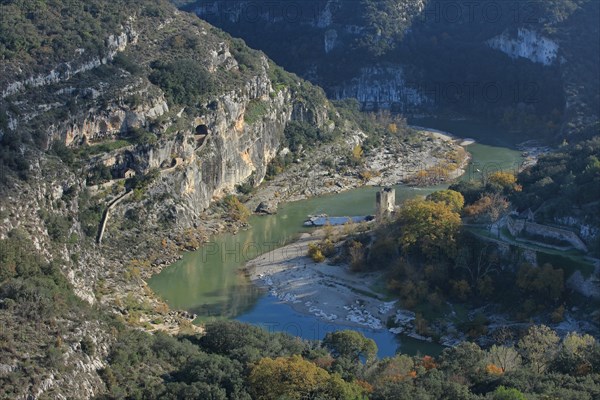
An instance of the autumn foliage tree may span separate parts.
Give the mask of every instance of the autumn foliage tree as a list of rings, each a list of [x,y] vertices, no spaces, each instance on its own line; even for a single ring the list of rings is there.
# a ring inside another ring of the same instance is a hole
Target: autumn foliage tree
[[[452,210],[456,212],[460,212],[464,206],[465,200],[461,193],[453,190],[442,190],[431,193],[426,199],[435,202],[442,202],[451,207]]]
[[[397,222],[401,229],[400,243],[404,251],[417,250],[428,257],[433,258],[441,253],[452,258],[456,252],[456,239],[461,223],[460,215],[450,206],[444,202],[437,202],[419,199],[406,201],[400,210]]]
[[[499,171],[490,174],[487,178],[489,185],[495,186],[496,189],[500,189],[496,191],[502,191],[506,194],[510,194],[512,192],[519,191],[523,188],[517,183],[517,179],[514,174],[510,172]]]
[[[248,378],[251,393],[254,399],[262,400],[323,398],[332,399],[363,399],[363,389],[358,385],[346,382],[337,375],[330,373],[298,355],[288,357],[266,358],[261,359],[251,372]]]
[[[490,224],[495,222],[505,213],[509,210],[510,204],[506,198],[502,195],[497,193],[487,193],[474,203],[464,208],[464,215],[471,218],[473,222]]]

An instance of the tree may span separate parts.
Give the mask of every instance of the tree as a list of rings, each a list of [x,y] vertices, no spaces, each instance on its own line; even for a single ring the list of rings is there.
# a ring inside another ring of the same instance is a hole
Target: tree
[[[391,381],[403,381],[412,379],[416,377],[415,364],[414,360],[409,356],[402,354],[393,357],[384,359],[377,364],[377,369],[373,372],[374,384],[378,386],[382,386]]]
[[[308,248],[308,256],[316,263],[321,263],[325,261],[325,257],[322,252],[318,244],[314,243],[309,243]]]
[[[358,241],[352,240],[349,247],[350,262],[350,266],[353,271],[357,271],[361,270],[364,265],[364,251],[362,243]]]
[[[374,340],[366,338],[365,336],[358,332],[349,330],[343,330],[341,331],[331,332],[326,335],[323,341],[323,345],[331,351],[334,357],[339,358],[345,358],[352,362],[357,363],[362,359],[367,363],[371,363],[375,359],[378,349]]]
[[[307,361],[296,355],[288,358],[284,358],[280,357],[275,359],[267,358],[263,358],[259,362],[252,370],[248,379],[252,394],[258,399],[278,399],[282,397],[293,399],[301,399],[310,396],[316,392],[318,388],[323,386],[328,379],[328,375],[327,371]]]
[[[470,342],[463,342],[452,348],[444,349],[441,357],[440,368],[452,374],[463,377],[471,381],[475,381],[485,370],[485,353],[477,344]]]
[[[496,192],[504,192],[505,194],[509,194],[513,192],[521,190],[521,186],[517,184],[517,180],[516,176],[512,173],[508,172],[499,171],[492,173],[488,176],[488,189],[491,189]]]
[[[553,361],[558,350],[559,337],[548,327],[544,325],[530,327],[527,334],[518,342],[518,348],[524,358],[534,371],[541,375]]]
[[[503,346],[493,345],[488,351],[487,357],[489,362],[501,368],[502,372],[508,372],[513,371],[520,367],[522,361],[521,357],[517,351],[511,346]]]
[[[482,195],[482,197],[474,203],[464,208],[464,216],[471,217],[476,221],[482,223],[495,223],[509,208],[510,204],[507,199],[498,193],[487,193]]]
[[[529,264],[522,264],[517,273],[516,285],[525,293],[534,296],[541,304],[547,304],[548,300],[556,302],[561,298],[564,290],[564,271],[559,268],[554,268],[549,264],[545,264],[541,267],[535,267]]]
[[[599,345],[595,338],[590,335],[586,334],[581,335],[575,332],[570,332],[563,340],[559,350],[554,364],[556,369],[561,372],[576,375],[585,375],[592,371],[592,361],[591,357],[594,353],[594,351]]]
[[[440,251],[447,256],[454,257],[456,250],[456,239],[461,223],[460,215],[444,202],[437,203],[432,201],[417,199],[406,201],[400,210],[397,221],[402,231],[400,238],[400,242],[402,247],[405,251],[414,248],[418,249],[424,254],[431,258],[435,257]]]
[[[440,191],[437,191],[427,196],[426,200],[437,202],[442,202],[449,206],[452,210],[456,212],[460,212],[464,206],[465,200],[461,193],[453,190],[444,190]]]
[[[185,105],[192,107],[196,106],[200,100],[212,92],[215,86],[212,76],[201,63],[191,59],[181,59],[169,63],[157,62],[152,65],[153,71],[149,76],[149,80],[154,84],[162,88],[169,100],[172,104]]]
[[[517,389],[513,388],[507,388],[503,386],[499,386],[492,394],[492,400],[527,400],[524,394]]]
[[[261,359],[251,372],[248,378],[251,393],[255,399],[273,400],[282,398],[289,399],[324,398],[331,399],[362,399],[362,391],[360,387],[343,381],[338,375],[330,375],[327,371],[304,359],[298,355],[286,358],[280,357],[275,359],[267,358]]]
[[[495,248],[488,243],[482,243],[472,235],[464,235],[461,241],[464,245],[465,241],[469,244],[458,249],[455,266],[457,270],[462,270],[467,274],[471,287],[477,291],[481,295],[492,295],[493,287],[486,287],[486,282],[493,283],[492,276],[499,272],[500,259]]]
[[[357,166],[362,164],[363,160],[363,150],[360,144],[357,144],[352,150],[350,158],[350,164],[353,166]]]
[[[240,201],[235,195],[229,195],[224,198],[224,204],[228,215],[231,219],[235,221],[246,222],[251,214],[247,207],[242,203]]]

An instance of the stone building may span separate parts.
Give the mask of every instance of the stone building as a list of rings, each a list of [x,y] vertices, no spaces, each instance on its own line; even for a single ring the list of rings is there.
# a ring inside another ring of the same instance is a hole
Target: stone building
[[[124,178],[127,179],[134,177],[136,174],[136,172],[132,169],[128,168],[124,173]]]
[[[380,190],[376,195],[376,218],[380,218],[388,216],[394,211],[395,207],[395,189],[389,187],[385,187]]]

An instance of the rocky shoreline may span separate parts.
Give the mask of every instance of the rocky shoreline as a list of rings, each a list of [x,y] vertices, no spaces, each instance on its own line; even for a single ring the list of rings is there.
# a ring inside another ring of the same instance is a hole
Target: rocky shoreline
[[[343,163],[343,159],[356,144],[361,144],[365,137],[360,134],[322,146],[304,154],[303,158],[278,175],[271,181],[263,182],[246,201],[246,205],[252,212],[262,203],[270,213],[275,212],[279,203],[299,200],[331,193],[337,193],[366,185],[391,185],[407,182],[421,170],[434,168],[445,162],[448,154],[462,150],[456,138],[434,131],[420,131],[415,143],[407,144],[400,140],[388,140],[377,149],[369,152],[364,158],[363,167],[350,168],[339,174],[321,163],[316,164],[312,161],[334,156],[333,165]],[[184,251],[194,251],[209,240],[211,236],[225,232],[235,232],[248,227],[244,222],[224,221],[221,211],[214,204],[202,213],[201,223],[184,231],[169,232],[162,238],[159,233],[143,243],[136,239],[140,233],[113,232],[100,248],[93,250],[101,253],[102,264],[116,266],[108,269],[104,279],[114,289],[109,293],[100,296],[99,301],[127,319],[130,313],[121,305],[127,296],[134,296],[139,303],[147,304],[149,310],[143,314],[137,324],[149,331],[164,330],[175,333],[181,329],[199,329],[189,323],[190,319],[182,317],[176,310],[169,310],[167,305],[151,291],[146,282],[153,276],[183,257]],[[137,262],[143,260],[144,267],[133,267],[139,277],[133,280],[124,278],[119,269]],[[360,169],[367,166],[381,168],[381,172],[368,181],[360,178]],[[466,167],[469,160],[467,152],[457,173]],[[413,160],[421,160],[420,164]],[[127,252],[122,250],[125,245]]]
[[[246,203],[250,210],[270,210],[263,213],[275,213],[279,203],[302,200],[312,197],[341,192],[364,186],[390,186],[400,184],[418,185],[439,183],[457,178],[464,173],[470,160],[470,155],[462,145],[464,141],[444,132],[419,127],[418,136],[418,144],[409,144],[399,138],[390,137],[377,149],[369,152],[365,155],[361,166],[346,168],[340,172],[336,166],[344,164],[344,159],[354,146],[364,143],[364,135],[357,134],[336,143],[325,145],[313,150],[302,162],[295,163],[272,180],[262,184]],[[419,182],[414,179],[424,171],[434,171],[449,163],[454,163],[453,169],[448,175],[433,177],[429,182]],[[330,164],[324,164],[322,160],[329,160]]]
[[[383,329],[388,318],[392,316],[395,301],[387,302],[370,288],[381,278],[381,273],[351,273],[347,265],[331,265],[315,262],[307,256],[308,245],[323,238],[323,230],[318,230],[310,234],[305,234],[296,242],[262,255],[248,262],[247,269],[252,282],[267,289],[270,295],[288,304],[297,312],[308,315],[312,315],[328,323],[352,327],[360,327],[378,330]]]

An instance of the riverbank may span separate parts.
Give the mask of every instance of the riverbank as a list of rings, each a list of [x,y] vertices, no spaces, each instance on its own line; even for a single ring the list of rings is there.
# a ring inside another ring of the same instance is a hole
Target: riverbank
[[[378,146],[365,151],[360,163],[355,166],[347,166],[347,159],[356,145],[365,143],[366,136],[360,132],[302,153],[297,161],[272,180],[265,182],[251,194],[246,204],[253,212],[258,204],[265,201],[274,204],[275,211],[278,203],[313,198],[326,194],[345,192],[366,185],[390,185],[409,181],[421,171],[434,169],[461,155],[460,164],[455,170],[457,176],[468,163],[470,155],[458,144],[456,139],[448,135],[421,130],[402,136],[388,135],[379,142]],[[102,295],[100,301],[109,306],[114,305],[117,313],[128,319],[135,319],[135,324],[147,330],[167,330],[174,332],[181,326],[189,329],[189,320],[168,309],[193,310],[202,316],[204,311],[184,304],[174,304],[164,294],[157,297],[146,283],[179,260],[188,252],[206,246],[215,236],[234,234],[231,246],[238,246],[242,236],[251,236],[255,228],[245,231],[246,224],[227,219],[216,202],[201,214],[202,223],[183,231],[173,231],[165,233],[164,237],[154,236],[153,240],[141,241],[137,238],[115,232],[103,250],[115,249],[111,256],[115,263],[125,263],[125,278],[120,274],[105,277],[106,286],[121,288]],[[143,304],[145,312],[132,311],[130,297],[134,297],[137,304]],[[229,266],[224,269],[234,271],[241,265]],[[126,254],[121,251],[124,243],[128,244]],[[221,260],[203,264],[220,265]],[[365,179],[364,171],[369,172],[369,179]],[[133,275],[138,277],[132,280],[126,278]]]
[[[409,184],[417,186],[438,184],[455,179],[464,174],[470,160],[470,155],[463,146],[474,143],[454,137],[448,133],[420,127],[407,137],[386,136],[378,148],[366,151],[358,165],[348,165],[346,161],[353,148],[364,143],[365,136],[360,134],[353,135],[335,143],[327,144],[313,150],[298,163],[294,163],[270,181],[263,183],[246,202],[248,208],[253,212],[262,202],[270,212],[275,212],[279,203],[302,200],[312,197],[341,192],[364,186],[389,186],[401,184]]]
[[[318,230],[311,234],[305,233],[294,243],[264,254],[248,262],[246,267],[251,281],[268,290],[269,294],[288,304],[297,312],[317,317],[324,322],[351,327],[361,327],[379,330],[385,328],[387,320],[395,314],[394,301],[388,302],[371,288],[382,279],[382,273],[352,273],[347,265],[330,265],[326,263],[315,263],[307,254],[309,245],[323,239],[323,230]]]

